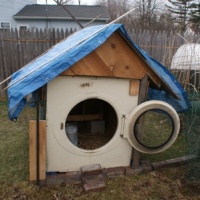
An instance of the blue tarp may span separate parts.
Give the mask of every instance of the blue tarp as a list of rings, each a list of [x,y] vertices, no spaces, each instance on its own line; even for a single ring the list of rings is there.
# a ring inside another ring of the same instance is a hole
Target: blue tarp
[[[8,112],[10,120],[15,120],[23,109],[27,103],[26,96],[44,85],[74,64],[94,50],[106,41],[107,38],[114,32],[119,29],[138,51],[144,58],[148,62],[150,66],[171,89],[175,93],[179,96],[180,100],[175,99],[168,94],[162,90],[149,90],[149,99],[159,99],[167,102],[171,104],[178,112],[186,110],[189,106],[189,102],[183,89],[170,72],[163,66],[159,63],[153,59],[136,45],[130,38],[124,28],[122,24],[113,24],[108,26],[104,25],[88,27],[76,32],[61,42],[57,44],[44,54],[39,57],[12,75],[11,81],[9,84],[8,93],[9,105]]]

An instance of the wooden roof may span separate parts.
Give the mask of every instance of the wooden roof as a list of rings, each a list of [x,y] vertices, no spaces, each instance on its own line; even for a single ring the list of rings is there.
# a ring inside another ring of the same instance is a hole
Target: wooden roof
[[[115,32],[107,39],[108,40],[95,50],[62,73],[62,75],[66,75],[75,76],[75,75],[82,76],[89,76],[112,77],[121,78],[136,79],[141,79],[147,74],[154,83],[159,87],[160,87],[161,82],[158,77],[148,66],[126,43],[122,37],[120,36],[119,32]]]
[[[152,69],[143,57],[130,43],[119,31],[115,31],[103,44],[82,59],[63,72],[61,75],[74,76],[85,76],[108,77],[123,78],[140,80],[147,75],[150,81],[150,84],[157,89],[162,88],[169,92],[173,97],[178,98],[176,94],[168,87]]]

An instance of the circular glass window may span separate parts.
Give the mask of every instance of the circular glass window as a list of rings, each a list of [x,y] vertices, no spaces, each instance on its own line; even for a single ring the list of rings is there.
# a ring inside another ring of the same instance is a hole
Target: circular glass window
[[[88,99],[83,101],[82,101],[77,104],[72,108],[67,117],[65,124],[65,128],[66,134],[71,143],[80,148],[87,150],[91,150],[99,148],[103,146],[109,142],[114,135],[116,131],[118,122],[116,113],[113,107],[107,102],[103,100],[99,99]]]
[[[135,137],[139,144],[147,148],[158,148],[164,145],[169,141],[173,134],[174,128],[174,123],[170,115],[164,111],[162,110],[155,109],[151,109],[141,114],[136,121],[134,128],[134,131]]]
[[[151,100],[143,103],[137,106],[130,115],[129,120],[129,124],[128,139],[131,145],[140,152],[153,154],[154,153],[158,153],[163,151],[170,147],[175,141],[179,133],[180,127],[180,122],[179,117],[177,113],[172,106],[167,103],[160,101],[155,100]]]

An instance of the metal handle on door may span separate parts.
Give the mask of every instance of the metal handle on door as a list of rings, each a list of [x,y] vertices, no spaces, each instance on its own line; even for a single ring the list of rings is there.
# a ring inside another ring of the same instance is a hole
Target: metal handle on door
[[[63,126],[63,122],[62,124],[61,122],[60,129],[63,130],[64,124]]]

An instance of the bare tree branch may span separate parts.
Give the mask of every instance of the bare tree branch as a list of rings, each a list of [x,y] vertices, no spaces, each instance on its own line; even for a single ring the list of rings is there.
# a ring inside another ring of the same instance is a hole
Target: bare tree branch
[[[62,5],[67,4],[73,1],[71,0],[54,0],[55,3],[59,5],[62,4]]]
[[[67,6],[62,5],[65,3],[70,1],[72,0],[54,0],[57,4],[58,5],[62,7],[72,18],[79,26],[81,28],[83,28],[82,24],[78,21],[75,17],[66,7]]]

